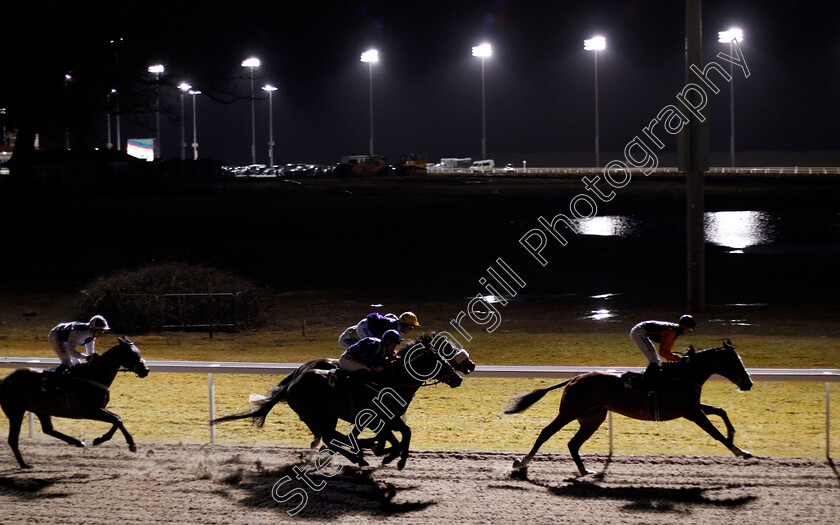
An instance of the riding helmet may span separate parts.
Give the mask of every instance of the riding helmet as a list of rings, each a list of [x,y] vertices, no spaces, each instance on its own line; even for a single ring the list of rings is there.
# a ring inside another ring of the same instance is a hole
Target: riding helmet
[[[685,314],[680,317],[678,324],[681,326],[686,327],[691,329],[695,329],[697,325],[696,321],[691,315]]]
[[[95,315],[89,320],[90,330],[96,330],[109,331],[110,328],[105,318],[100,315]]]
[[[383,335],[381,339],[382,343],[391,343],[398,344],[403,340],[399,332],[395,330],[387,330]]]
[[[399,317],[400,322],[404,324],[420,327],[417,316],[412,312],[403,312]]]

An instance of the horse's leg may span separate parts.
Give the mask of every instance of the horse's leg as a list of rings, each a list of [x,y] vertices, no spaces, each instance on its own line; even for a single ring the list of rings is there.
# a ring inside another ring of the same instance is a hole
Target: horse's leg
[[[397,465],[399,470],[402,470],[406,464],[410,449],[411,431],[410,429],[401,418],[394,418],[392,425],[388,430],[390,436],[386,436],[387,440],[393,439],[393,443],[392,450],[388,456],[382,460],[382,464],[387,464],[397,457],[401,457]],[[398,442],[393,434],[394,430],[399,431],[403,439]]]
[[[599,428],[606,418],[608,411],[603,408],[599,408],[585,414],[578,419],[580,426],[578,431],[568,443],[568,447],[573,459],[579,470],[581,476],[595,473],[585,468],[579,454],[579,450],[583,443],[590,438],[595,431]]]
[[[93,443],[95,446],[109,440],[113,435],[117,429],[121,430],[125,438],[131,452],[136,452],[136,447],[132,437],[125,427],[120,417],[104,408],[101,408],[88,415],[87,419],[101,421],[111,423],[113,426],[107,433],[100,437],[95,439]]]
[[[82,448],[86,446],[84,442],[62,433],[55,430],[54,429],[49,415],[37,414],[43,432],[48,435],[62,440],[69,444]]]
[[[308,429],[313,433],[313,439],[310,444],[310,449],[315,449],[321,441],[321,435],[318,430],[314,427],[307,424]]]
[[[747,458],[752,458],[752,453],[741,449],[733,444],[731,440],[723,436],[720,432],[709,420],[704,413],[703,409],[698,406],[698,410],[685,414],[683,417],[693,422],[699,426],[715,439],[722,443],[732,452],[737,456]]]
[[[9,419],[9,433],[8,442],[16,459],[19,463],[20,467],[24,469],[32,468],[32,466],[25,463],[20,453],[18,445],[18,440],[24,413],[24,411],[17,412],[5,411]]]
[[[701,404],[700,407],[704,414],[709,415],[716,415],[720,417],[723,421],[727,429],[728,434],[727,439],[731,442],[733,441],[735,432],[734,426],[731,423],[726,413],[722,408],[709,405]]]
[[[564,426],[576,418],[564,413],[561,406],[560,414],[547,426],[542,430],[530,451],[525,457],[520,460],[515,460],[513,466],[514,470],[521,474],[525,473],[529,463],[542,445]]]
[[[351,461],[361,467],[370,465],[363,458],[361,447],[356,439],[357,433],[355,427],[349,434],[343,435],[334,429],[327,432],[322,432],[324,441],[328,448],[345,456]],[[346,443],[351,446],[355,443],[359,448],[357,453],[352,451],[340,445]],[[349,438],[352,433],[352,439]]]

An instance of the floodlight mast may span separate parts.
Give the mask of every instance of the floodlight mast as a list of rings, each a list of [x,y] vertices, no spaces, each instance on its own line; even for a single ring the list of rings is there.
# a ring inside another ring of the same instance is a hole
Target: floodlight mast
[[[486,102],[485,79],[485,60],[492,56],[492,46],[488,43],[483,43],[472,48],[472,55],[481,59],[482,77],[482,159],[487,159],[486,146]]]
[[[369,67],[369,84],[370,88],[369,91],[370,123],[370,130],[369,153],[371,157],[374,155],[374,147],[373,104],[373,97],[372,70],[373,64],[378,62],[379,60],[378,50],[374,49],[370,49],[362,53],[360,59],[364,63],[368,63]]]
[[[273,92],[279,89],[269,84],[267,84],[261,88],[269,94],[269,143],[268,141],[269,149],[269,166],[271,167],[275,166],[274,155],[273,121],[273,111],[272,98]]]
[[[192,89],[187,92],[192,95],[193,111],[193,140],[192,144],[193,152],[193,160],[198,160],[198,145],[197,138],[196,115],[196,100],[195,96],[202,93],[201,91]]]
[[[161,159],[160,138],[160,97],[159,95],[161,74],[165,71],[165,67],[161,64],[155,64],[148,67],[148,71],[156,76],[156,85],[155,89],[156,95],[156,106],[155,110],[156,116],[156,140],[154,148],[154,159]]]
[[[735,167],[735,145],[734,102],[734,86],[733,65],[730,60],[730,124],[730,145],[731,167]],[[718,33],[719,42],[729,44],[730,52],[730,57],[734,51],[734,44],[740,43],[743,39],[743,31],[739,28],[735,27]]]
[[[186,82],[183,82],[178,85],[178,89],[180,90],[181,132],[180,157],[182,161],[186,159],[185,120],[184,103],[184,95],[191,90],[192,86]]]
[[[598,53],[606,48],[606,39],[602,36],[594,36],[593,38],[584,40],[584,49],[588,51],[594,51],[595,88],[595,159],[596,167],[600,167],[599,134],[598,94]]]
[[[254,69],[261,66],[261,60],[255,57],[251,57],[244,60],[241,64],[242,67],[246,67],[250,69],[250,94],[251,104],[252,130],[251,153],[251,164],[256,164],[255,126],[255,113],[254,90]]]

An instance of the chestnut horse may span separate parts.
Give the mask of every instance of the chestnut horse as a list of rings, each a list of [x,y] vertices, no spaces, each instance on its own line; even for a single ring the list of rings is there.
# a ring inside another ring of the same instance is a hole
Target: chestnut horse
[[[580,447],[601,426],[609,410],[637,420],[670,420],[683,417],[697,424],[711,436],[722,443],[737,456],[748,458],[753,456],[732,443],[735,431],[724,409],[700,403],[702,386],[714,373],[725,377],[744,391],[750,390],[753,383],[738,354],[728,340],[722,346],[697,352],[690,348],[680,362],[664,364],[662,385],[652,398],[646,390],[628,388],[620,375],[598,372],[591,372],[574,377],[559,384],[519,396],[504,413],[522,412],[540,400],[547,392],[568,385],[561,398],[558,416],[542,430],[529,453],[523,458],[514,462],[514,475],[524,476],[527,472],[528,464],[543,443],[571,421],[578,419],[580,428],[567,445],[581,476],[593,473],[585,468],[579,454]],[[707,418],[710,413],[721,417],[726,426],[728,434],[725,438]]]
[[[38,369],[22,368],[16,369],[0,381],[0,406],[10,421],[8,442],[21,468],[32,468],[23,460],[18,447],[18,438],[25,411],[29,411],[38,416],[43,432],[78,447],[85,447],[85,443],[53,429],[51,416],[78,419],[88,419],[112,423],[112,427],[107,433],[93,441],[93,445],[98,445],[110,439],[117,429],[121,430],[132,452],[136,452],[136,447],[131,436],[124,426],[120,417],[106,409],[110,396],[110,386],[121,366],[142,378],[147,376],[149,371],[136,346],[127,338],[118,338],[118,343],[101,355],[95,355],[87,364],[74,366],[70,377],[49,377],[52,373]]]

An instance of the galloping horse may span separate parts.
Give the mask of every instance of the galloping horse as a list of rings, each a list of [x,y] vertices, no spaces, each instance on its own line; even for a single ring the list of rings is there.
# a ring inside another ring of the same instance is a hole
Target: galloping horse
[[[714,438],[722,443],[737,456],[748,458],[753,456],[732,443],[735,431],[724,409],[700,403],[702,385],[714,374],[724,376],[744,391],[751,389],[753,383],[739,356],[730,342],[726,340],[721,347],[695,352],[692,348],[686,353],[681,362],[665,364],[663,371],[663,384],[658,390],[658,410],[652,410],[652,403],[647,391],[627,388],[623,378],[615,374],[592,372],[580,375],[553,386],[537,390],[519,397],[504,413],[520,413],[542,398],[547,392],[568,385],[561,399],[558,416],[542,430],[529,453],[523,458],[514,462],[514,474],[525,475],[528,464],[543,443],[575,418],[581,423],[579,430],[568,443],[568,448],[581,476],[593,473],[585,469],[579,454],[580,446],[601,426],[609,410],[638,420],[670,420],[682,417],[694,422]],[[718,415],[726,425],[728,434],[725,438],[706,416],[710,414]]]
[[[289,375],[273,388],[269,398],[263,399],[259,407],[251,411],[217,418],[210,423],[249,418],[260,428],[273,406],[284,400],[315,435],[311,447],[316,446],[322,437],[328,448],[341,454],[360,466],[367,466],[362,449],[379,441],[380,452],[383,438],[395,445],[383,464],[399,457],[398,468],[404,468],[409,452],[411,430],[401,419],[418,389],[429,381],[442,382],[454,388],[461,384],[462,379],[447,358],[454,360],[456,355],[465,356],[457,351],[439,354],[436,348],[443,348],[445,339],[424,336],[401,348],[398,358],[372,380],[349,390],[329,386],[328,377],[332,369],[337,367],[337,360],[323,359],[311,361]],[[335,430],[339,418],[355,424],[350,433],[344,435]],[[472,372],[474,365],[467,356],[457,363],[464,373]],[[377,433],[377,438],[365,440],[356,439],[365,428],[370,428]],[[401,432],[401,443],[394,438],[393,431]],[[340,445],[348,442],[350,450]]]
[[[107,433],[93,441],[93,445],[98,445],[110,439],[117,429],[121,430],[131,451],[136,453],[136,447],[131,436],[124,426],[120,417],[106,409],[110,396],[110,386],[121,366],[143,378],[150,373],[136,346],[127,338],[118,338],[118,343],[100,356],[96,356],[86,365],[73,367],[74,375],[63,379],[63,384],[57,388],[45,388],[46,375],[41,369],[18,368],[0,381],[0,406],[10,421],[8,442],[21,468],[32,468],[23,461],[18,446],[18,438],[24,414],[27,410],[38,416],[43,432],[78,447],[86,447],[85,443],[53,429],[51,416],[78,419],[88,419],[112,423],[112,427]]]

